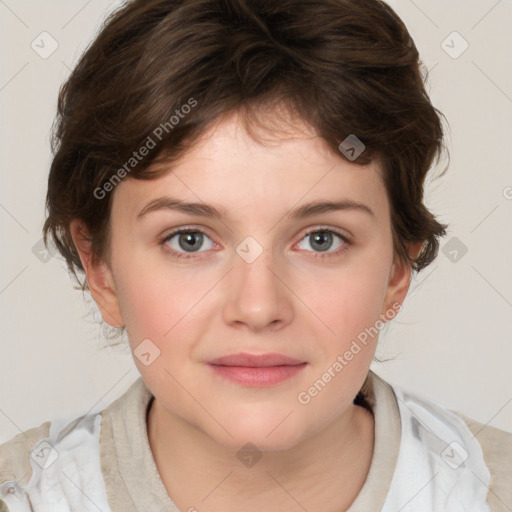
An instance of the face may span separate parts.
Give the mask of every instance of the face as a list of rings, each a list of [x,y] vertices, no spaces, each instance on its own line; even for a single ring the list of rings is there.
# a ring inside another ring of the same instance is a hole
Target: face
[[[245,134],[235,115],[218,123],[169,173],[153,181],[126,179],[115,188],[111,216],[111,260],[102,285],[95,285],[95,268],[91,268],[87,279],[106,321],[112,324],[114,317],[125,324],[136,364],[148,388],[168,414],[190,424],[225,446],[239,447],[250,441],[263,450],[287,449],[316,434],[347,413],[367,374],[379,335],[368,336],[369,329],[393,317],[409,286],[409,269],[394,264],[389,205],[378,165],[359,166],[332,152],[323,141],[304,125],[297,126],[286,139],[277,139],[264,146]],[[209,365],[213,359],[241,353],[253,355],[276,354],[295,359],[296,365],[282,364],[269,370],[267,362],[255,363],[268,368],[244,368],[244,362],[230,362],[239,368]],[[341,203],[342,207],[307,207],[315,203]],[[200,203],[203,208],[185,207],[184,203]]]

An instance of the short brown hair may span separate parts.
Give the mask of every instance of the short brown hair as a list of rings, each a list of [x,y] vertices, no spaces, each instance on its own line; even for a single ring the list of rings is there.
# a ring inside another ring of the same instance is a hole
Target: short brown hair
[[[109,251],[109,220],[113,187],[120,178],[153,179],[169,171],[169,167],[156,165],[177,160],[213,122],[229,112],[239,112],[249,130],[261,111],[281,105],[313,128],[342,158],[338,145],[352,133],[365,144],[365,150],[354,163],[364,165],[376,159],[381,163],[390,206],[395,255],[418,271],[433,262],[440,248],[437,238],[446,234],[447,225],[439,223],[423,203],[424,181],[431,166],[439,161],[443,143],[442,115],[430,102],[422,72],[426,72],[410,34],[397,14],[384,1],[376,0],[132,0],[110,15],[60,91],[52,139],[53,160],[48,181],[47,206],[48,214],[43,230],[46,244],[50,235],[74,276],[83,269],[70,233],[70,221],[80,217],[91,232],[93,258],[104,259]],[[136,162],[130,160],[137,149],[149,144],[149,139],[158,147]],[[409,256],[407,244],[424,244],[416,257]]]

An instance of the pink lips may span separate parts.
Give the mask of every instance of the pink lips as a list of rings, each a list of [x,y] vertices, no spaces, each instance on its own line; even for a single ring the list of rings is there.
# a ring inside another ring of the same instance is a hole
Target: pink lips
[[[217,358],[207,362],[208,366],[212,368],[215,373],[227,379],[249,387],[266,387],[274,385],[283,381],[297,374],[305,367],[307,363],[284,355],[271,353],[259,355],[254,355],[242,353]]]

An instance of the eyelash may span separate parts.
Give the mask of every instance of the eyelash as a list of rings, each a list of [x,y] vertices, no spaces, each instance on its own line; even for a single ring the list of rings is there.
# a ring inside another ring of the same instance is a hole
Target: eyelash
[[[208,237],[207,233],[197,228],[181,228],[170,233],[160,240],[159,245],[162,246],[163,250],[170,255],[177,261],[197,259],[202,259],[202,256],[194,256],[193,253],[182,253],[169,248],[167,242],[177,235],[187,233],[199,233]],[[319,227],[306,232],[300,240],[301,241],[308,236],[314,233],[320,232],[323,233],[332,233],[338,236],[344,242],[343,246],[332,252],[321,253],[315,252],[313,258],[323,260],[338,256],[347,251],[352,244],[349,238],[336,230],[329,228]]]

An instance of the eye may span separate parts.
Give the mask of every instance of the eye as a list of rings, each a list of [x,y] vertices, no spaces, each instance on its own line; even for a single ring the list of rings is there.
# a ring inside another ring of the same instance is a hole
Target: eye
[[[195,257],[188,255],[204,251],[199,251],[204,244],[205,240],[209,240],[210,246],[205,248],[210,250],[213,246],[213,243],[209,237],[203,232],[197,229],[179,229],[169,234],[160,242],[164,249],[172,253],[177,259]]]
[[[201,258],[194,253],[202,253],[201,248],[208,250],[213,248],[215,245],[208,235],[199,229],[195,228],[181,228],[165,236],[160,243],[164,250],[177,260],[185,260]],[[307,247],[303,247],[304,242],[307,241],[312,250],[314,258],[327,258],[337,256],[348,249],[351,244],[349,237],[331,229],[317,228],[306,233],[299,243],[299,248],[311,251]],[[205,240],[209,241],[209,246],[203,247]]]
[[[318,258],[322,258],[336,256],[347,250],[350,245],[350,241],[348,237],[331,229],[320,229],[316,229],[308,232],[303,238],[299,244],[299,248],[304,249],[308,249],[300,245],[307,241],[312,250],[316,252],[313,257]]]

